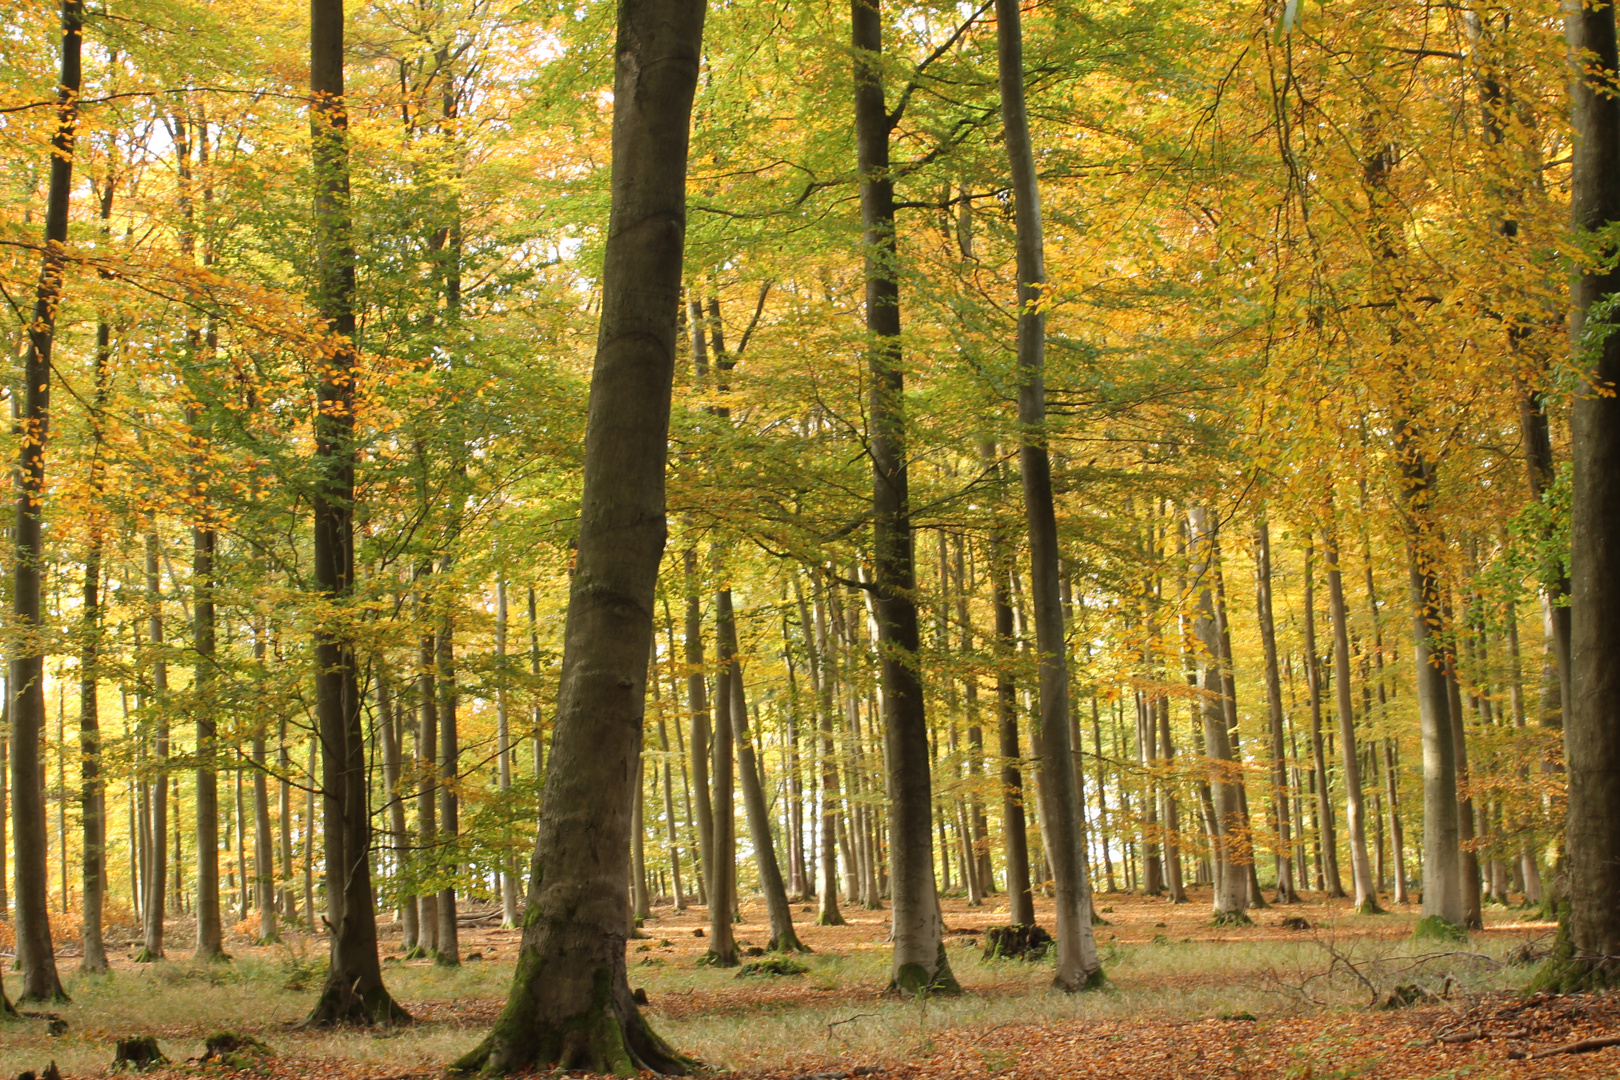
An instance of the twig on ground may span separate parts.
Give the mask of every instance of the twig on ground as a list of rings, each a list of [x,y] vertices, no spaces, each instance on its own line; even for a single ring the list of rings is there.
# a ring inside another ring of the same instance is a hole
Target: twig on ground
[[[1620,1035],[1580,1040],[1559,1046],[1535,1051],[1516,1050],[1510,1049],[1506,1055],[1512,1060],[1540,1059],[1559,1055],[1591,1052],[1612,1046],[1620,1046]]]

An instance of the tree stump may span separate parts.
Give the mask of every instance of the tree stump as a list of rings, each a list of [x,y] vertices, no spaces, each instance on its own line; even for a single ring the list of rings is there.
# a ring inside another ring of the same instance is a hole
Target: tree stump
[[[155,1038],[149,1035],[117,1040],[115,1058],[112,1067],[114,1071],[132,1070],[140,1072],[170,1063],[168,1058],[162,1053]]]
[[[1053,939],[1045,929],[1035,924],[1013,924],[1005,926],[990,927],[986,929],[986,944],[982,955],[984,959],[1016,959],[1034,961],[1044,957]]]

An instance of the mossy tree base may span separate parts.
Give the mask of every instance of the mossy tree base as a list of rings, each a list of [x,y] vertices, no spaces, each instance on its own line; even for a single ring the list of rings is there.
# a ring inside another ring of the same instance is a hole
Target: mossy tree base
[[[1236,911],[1218,911],[1214,913],[1212,920],[1212,927],[1219,928],[1248,927],[1254,925],[1252,919],[1242,910]]]
[[[1559,928],[1550,954],[1525,989],[1525,993],[1546,992],[1569,994],[1620,988],[1620,958],[1578,955],[1571,936],[1568,905],[1566,901],[1559,904]]]
[[[950,966],[943,942],[940,942],[935,969],[931,972],[921,963],[902,964],[895,972],[886,993],[913,998],[938,995],[957,996],[963,993],[962,987],[955,978]]]
[[[1078,985],[1070,985],[1066,983],[1059,977],[1055,977],[1052,984],[1053,988],[1066,993],[1085,993],[1096,992],[1110,989],[1112,985],[1104,970],[1100,966],[1088,974]]]
[[[816,925],[821,926],[842,926],[847,925],[847,922],[840,913],[835,911],[829,912],[824,911],[817,916]]]
[[[508,1002],[490,1034],[474,1049],[450,1066],[450,1075],[496,1076],[535,1070],[576,1070],[634,1078],[642,1070],[665,1075],[687,1075],[700,1064],[670,1047],[647,1023],[629,993],[615,994],[613,974],[604,966],[593,972],[589,1004],[583,1012],[554,1021],[540,1019],[541,1004],[537,991],[539,961],[532,952],[524,951]]]
[[[1367,916],[1387,915],[1387,911],[1380,906],[1374,898],[1369,898],[1355,910],[1357,915]]]
[[[811,954],[815,951],[801,941],[791,927],[782,934],[769,940],[767,944],[767,950],[771,952]]]
[[[1414,928],[1412,938],[1419,940],[1430,940],[1449,943],[1464,943],[1468,941],[1468,932],[1466,928],[1451,922],[1438,915],[1431,915],[1420,920]]]
[[[133,958],[133,962],[138,963],[153,963],[161,961],[165,959],[164,953],[158,952],[154,952],[143,947]]]
[[[405,951],[402,955],[402,959],[408,961],[413,960],[428,959],[433,955],[431,951],[419,945],[415,945]]]
[[[412,1017],[394,1000],[380,981],[363,991],[355,985],[361,980],[350,980],[341,973],[330,970],[320,996],[310,1014],[299,1026],[308,1029],[340,1026],[403,1025],[412,1023]]]

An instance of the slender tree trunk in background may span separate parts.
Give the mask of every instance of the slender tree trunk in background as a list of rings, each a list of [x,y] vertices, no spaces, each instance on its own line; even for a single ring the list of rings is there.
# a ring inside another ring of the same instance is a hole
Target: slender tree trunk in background
[[[721,633],[729,635],[720,647],[729,657],[730,723],[745,806],[761,887],[767,906],[770,928],[769,951],[809,952],[800,942],[793,926],[790,906],[775,848],[769,811],[750,732],[741,661],[738,655],[731,592],[727,589],[719,594],[717,620]]]
[[[508,619],[507,587],[504,578],[498,578],[496,584],[496,612],[495,641],[497,664],[496,707],[497,711],[497,779],[502,801],[507,803],[512,784],[512,752],[509,709],[510,705],[506,674]],[[503,854],[500,887],[503,928],[515,928],[518,924],[518,877],[512,857]]]
[[[690,113],[698,73],[704,10],[701,0],[620,0],[614,100],[612,202],[602,274],[601,319],[588,415],[577,558],[571,591],[552,751],[518,963],[509,1000],[490,1037],[455,1065],[461,1071],[511,1072],[540,1066],[634,1075],[637,1069],[678,1074],[694,1064],[671,1049],[642,1021],[627,980],[625,950],[629,799],[639,757],[657,575],[666,533],[664,481],[684,234],[685,184]]]
[[[354,439],[357,358],[355,346],[355,256],[350,209],[346,102],[344,98],[344,0],[311,0],[310,68],[312,157],[314,166],[315,304],[330,340],[317,365],[313,508],[313,578],[318,594],[339,605],[352,594],[355,578],[353,528],[356,453]],[[314,636],[316,717],[322,754],[328,920],[331,924],[327,980],[305,1025],[409,1021],[409,1016],[394,1001],[382,983],[369,862],[371,840],[367,775],[354,646],[347,631],[332,625],[317,625]]]
[[[437,966],[460,966],[455,879],[461,867],[454,862],[454,851],[459,831],[459,737],[457,719],[459,697],[454,648],[454,617],[447,605],[440,613],[434,648],[434,660],[439,698],[438,725],[440,735],[439,832],[450,853],[449,858],[439,860],[441,872],[448,876],[437,897],[437,929],[434,959]],[[448,582],[452,564],[449,554],[441,558],[439,572],[440,580]]]
[[[109,395],[111,348],[110,325],[98,320],[93,379],[93,401],[90,413],[92,451],[90,487],[95,496],[88,511],[90,539],[85,558],[81,612],[80,673],[80,726],[83,908],[81,934],[84,955],[79,970],[92,974],[109,971],[103,940],[103,912],[106,877],[106,789],[100,776],[101,740],[99,725],[99,670],[102,627],[100,584],[104,543],[104,524],[99,504],[104,491],[104,467],[101,457],[105,439],[103,418]],[[114,188],[110,175],[100,199],[102,233],[105,238]],[[0,867],[4,867],[4,852],[0,849]]]
[[[17,491],[12,602],[15,634],[8,687],[11,694],[11,742],[10,753],[16,897],[15,933],[17,963],[22,972],[21,1001],[67,1000],[56,967],[47,911],[47,826],[39,746],[46,716],[44,689],[44,628],[41,592],[44,564],[45,449],[49,437],[50,389],[56,313],[62,297],[74,149],[81,82],[82,0],[63,0],[61,11],[62,39],[56,130],[53,136],[42,267],[24,356],[20,446],[16,477]]]
[[[401,716],[393,692],[392,675],[383,658],[379,655],[373,662],[383,761],[384,798],[391,846],[394,858],[395,894],[402,935],[401,950],[409,955],[419,948],[420,929],[415,898],[407,892],[412,860],[405,810],[404,787],[402,783],[403,739]]]
[[[1218,641],[1220,646],[1219,661],[1222,690],[1222,701],[1233,757],[1240,765],[1243,760],[1237,704],[1235,673],[1236,668],[1231,640],[1218,521],[1214,521],[1210,541],[1215,591],[1214,596]],[[1267,907],[1259,881],[1252,843],[1253,831],[1247,795],[1247,785],[1240,767],[1235,777],[1239,814],[1238,828],[1245,841],[1247,852],[1244,868],[1248,883],[1248,906],[1258,908]]]
[[[671,748],[668,736],[668,726],[663,710],[659,709],[657,720],[657,728],[662,761],[662,780],[664,809],[667,832],[667,850],[671,871],[671,898],[676,913],[682,913],[686,907],[686,896],[683,886],[676,805],[672,785]],[[670,654],[673,659],[674,633],[671,625],[669,637]]]
[[[1198,600],[1193,629],[1207,655],[1200,658],[1200,687],[1203,697],[1203,728],[1209,765],[1214,837],[1214,913],[1217,924],[1247,924],[1249,842],[1241,831],[1241,811],[1235,780],[1239,767],[1231,747],[1220,662],[1221,649],[1214,605],[1214,524],[1202,506],[1188,510],[1189,553]]]
[[[282,888],[282,914],[295,924],[299,918],[294,892],[291,795],[292,785],[290,780],[292,769],[291,755],[287,740],[287,722],[284,716],[279,721],[277,762],[281,777],[278,786],[278,814],[280,825],[280,860]]]
[[[10,706],[9,686],[0,685],[0,867],[11,865],[7,859],[6,824],[10,815],[9,774]],[[9,918],[10,908],[9,875],[0,868],[0,916]],[[4,682],[4,676],[0,676],[0,682]]]
[[[699,870],[700,903],[713,907],[709,892],[708,879],[715,862],[714,835],[714,816],[710,793],[709,759],[710,755],[711,727],[702,634],[702,603],[698,594],[699,580],[697,552],[689,547],[682,555],[687,587],[684,635],[687,695],[690,729],[690,756],[694,801],[694,814],[698,821],[700,865]]]
[[[978,781],[984,770],[984,738],[980,723],[979,680],[976,675],[966,680],[964,690],[967,724],[969,793],[972,857],[978,865],[974,876],[981,897],[994,892],[996,887],[989,850],[988,827]],[[969,576],[964,555],[965,544],[959,532],[953,539],[953,578],[956,588],[956,612],[959,630],[959,650],[963,656],[972,656],[975,645],[969,598],[975,587]],[[970,897],[970,906],[976,906]]]
[[[1010,599],[1010,566],[1001,534],[993,529],[989,540],[992,583],[992,606],[995,624],[995,651],[999,751],[1003,799],[1003,837],[1010,924],[1034,926],[1035,918],[1031,888],[1017,722],[1017,693],[1013,671],[1014,617]],[[988,468],[995,468],[1000,483],[1000,466],[995,464],[996,452],[993,442],[981,445],[981,458]]]
[[[839,906],[838,857],[838,831],[841,796],[837,751],[833,728],[834,692],[838,677],[832,644],[828,633],[826,603],[821,576],[818,572],[812,579],[814,602],[814,639],[819,674],[817,687],[822,791],[822,809],[820,827],[820,891],[817,925],[840,926],[846,923]],[[806,618],[805,630],[809,641],[812,627]]]
[[[418,779],[417,803],[419,864],[422,876],[432,879],[438,859],[437,815],[439,697],[437,685],[435,637],[428,627],[432,626],[431,563],[424,559],[415,570],[416,591],[414,601],[420,631],[417,645],[417,702],[418,716],[415,763]],[[438,898],[436,890],[425,889],[416,898],[418,913],[418,948],[406,956],[413,958],[435,955],[438,945]]]
[[[303,887],[307,925],[312,933],[317,929],[319,916],[315,904],[313,857],[315,846],[316,810],[316,780],[319,763],[319,738],[317,734],[310,739],[307,775],[311,780],[306,792],[302,826],[303,830]]]
[[[1475,809],[1471,793],[1466,746],[1466,722],[1455,649],[1450,639],[1443,639],[1441,644],[1444,666],[1450,734],[1452,739],[1458,798],[1456,807],[1460,853],[1460,885],[1463,894],[1464,924],[1469,929],[1483,928],[1480,870],[1477,852],[1473,849],[1477,834]],[[1443,601],[1441,611],[1446,625],[1455,625],[1449,599]]]
[[[1313,570],[1315,553],[1314,545],[1308,541],[1305,557],[1304,583],[1304,635],[1305,663],[1311,698],[1311,739],[1317,836],[1320,847],[1320,868],[1324,891],[1329,898],[1343,898],[1345,894],[1337,863],[1337,841],[1329,792],[1322,722],[1322,672],[1315,631],[1316,612]]]
[[[1336,536],[1330,531],[1324,538],[1324,551],[1328,577],[1330,616],[1334,641],[1334,662],[1336,701],[1338,712],[1341,756],[1345,788],[1356,911],[1361,914],[1380,914],[1367,846],[1364,802],[1352,704],[1348,619]],[[1326,513],[1331,516],[1333,512],[1330,505]]]
[[[733,925],[739,899],[737,895],[734,793],[734,738],[730,716],[733,675],[737,662],[730,590],[721,590],[716,597],[716,674],[711,754],[713,770],[713,814],[711,854],[708,861],[709,927],[709,947],[706,961],[716,966],[735,966],[737,962]]]
[[[219,821],[215,703],[212,691],[216,665],[216,619],[214,589],[216,534],[211,525],[204,521],[193,527],[193,646],[197,655],[193,678],[193,691],[198,712],[196,717],[198,764],[196,772],[197,928],[196,960],[207,962],[228,959],[223,948],[218,849]]]
[[[1290,813],[1282,696],[1272,599],[1272,570],[1269,524],[1262,515],[1255,524],[1255,546],[1257,617],[1263,648],[1270,734],[1272,800],[1278,833],[1279,855],[1276,898],[1278,903],[1297,903],[1298,899],[1294,877],[1291,832],[1293,824]]]
[[[878,635],[890,807],[892,922],[893,931],[892,988],[899,993],[959,990],[945,955],[932,858],[932,798],[925,700],[917,656],[920,643],[916,600],[906,454],[907,428],[900,350],[900,317],[893,179],[890,169],[890,134],[898,119],[887,112],[882,70],[882,18],[878,0],[851,0],[851,20],[854,57],[854,112],[862,215],[869,394],[869,450],[873,471],[873,599]]]
[[[651,917],[645,854],[645,831],[644,814],[645,792],[645,758],[637,764],[636,780],[631,801],[631,853],[630,880],[632,904],[629,934],[630,938],[644,938],[636,926],[639,921]]]
[[[160,568],[160,542],[154,519],[144,538],[144,569],[146,600],[148,607],[148,644],[153,651],[152,670],[152,703],[157,717],[153,739],[153,778],[150,782],[150,847],[144,904],[143,945],[136,957],[137,962],[152,962],[164,957],[164,936],[167,905],[171,898],[167,894],[168,868],[168,827],[169,777],[166,769],[169,747],[167,664],[163,656],[164,638]]]
[[[1166,882],[1171,904],[1183,904],[1188,902],[1181,869],[1180,823],[1178,801],[1170,789],[1164,792],[1164,817],[1166,832],[1165,864]],[[1174,776],[1174,748],[1168,698],[1160,696],[1156,710],[1159,728],[1159,739],[1167,772]],[[1093,698],[1094,711],[1097,704]]]
[[[251,749],[253,765],[252,795],[254,812],[254,861],[255,901],[259,914],[259,944],[269,944],[279,941],[275,892],[275,865],[272,828],[267,781],[267,752],[265,736],[261,727],[254,732]],[[266,649],[264,626],[260,624],[253,628],[254,640],[253,647],[256,666],[263,671]],[[392,727],[390,722],[386,728],[391,737]],[[397,783],[397,753],[395,769]]]
[[[1392,864],[1394,880],[1393,899],[1395,903],[1402,904],[1409,902],[1406,874],[1404,831],[1399,812],[1397,755],[1395,739],[1384,740],[1386,798],[1388,803],[1389,820],[1392,850]]]

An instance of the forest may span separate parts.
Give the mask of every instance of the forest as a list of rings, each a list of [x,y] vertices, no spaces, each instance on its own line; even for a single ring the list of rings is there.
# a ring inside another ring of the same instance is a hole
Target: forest
[[[1601,1077],[1620,1070],[1620,352],[1620,65],[1613,0],[849,0],[9,0],[0,38],[0,257],[14,505],[0,552],[0,1076],[359,1077],[694,1074],[762,1078]]]

